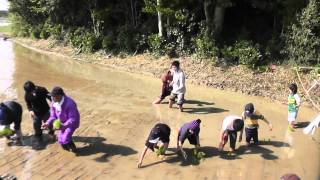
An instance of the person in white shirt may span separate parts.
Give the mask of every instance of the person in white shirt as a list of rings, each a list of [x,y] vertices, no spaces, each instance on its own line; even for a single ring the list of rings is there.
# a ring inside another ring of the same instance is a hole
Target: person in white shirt
[[[180,65],[179,61],[173,61],[171,67],[174,73],[173,78],[173,80],[170,85],[173,87],[170,98],[169,104],[169,108],[172,108],[172,106],[176,98],[177,98],[177,104],[181,112],[183,111],[184,96],[186,92],[185,81],[185,75],[181,68],[180,69]]]
[[[231,152],[234,152],[237,138],[237,132],[240,131],[239,140],[240,143],[242,139],[242,130],[244,126],[244,123],[241,117],[239,116],[227,116],[223,121],[220,136],[219,151],[222,151],[225,145],[228,141],[228,137],[229,135]]]

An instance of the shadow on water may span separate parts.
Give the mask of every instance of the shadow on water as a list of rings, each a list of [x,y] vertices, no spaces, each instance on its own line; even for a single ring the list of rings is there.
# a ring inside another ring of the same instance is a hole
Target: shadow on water
[[[184,112],[192,114],[205,114],[218,113],[227,112],[230,110],[220,109],[222,108],[209,107],[205,107],[203,108],[184,108]]]
[[[222,152],[220,155],[220,158],[228,160],[243,159],[239,156],[246,154],[260,154],[260,156],[266,160],[274,160],[278,159],[278,156],[275,155],[273,151],[262,146],[271,146],[279,148],[282,147],[287,147],[291,146],[287,143],[278,141],[261,141],[260,140],[259,145],[250,145],[249,147],[245,146],[241,146],[237,149],[235,153],[231,154],[231,155],[226,152]]]
[[[109,157],[116,155],[126,156],[138,153],[133,149],[129,147],[121,145],[109,144],[103,142],[107,140],[106,139],[102,137],[90,137],[74,136],[73,139],[76,142],[82,142],[86,145],[82,147],[78,147],[78,151],[77,156],[87,156],[100,153],[104,153],[99,157],[98,157],[94,159],[98,162],[107,162]]]
[[[306,127],[311,123],[308,121],[304,122],[296,122],[298,123],[294,126],[297,128],[305,128]]]
[[[186,100],[185,99],[184,104],[194,104],[198,106],[210,105],[214,105],[214,103],[210,102],[201,101],[195,100]],[[169,100],[161,102],[161,104],[169,104]]]
[[[185,100],[185,102],[183,103],[188,104],[196,104],[197,106],[210,105],[214,105],[214,103],[210,102],[201,101],[195,100]]]
[[[202,162],[200,161],[194,157],[193,152],[194,149],[192,148],[184,148],[184,149],[188,156],[186,160],[184,160],[180,153],[170,153],[166,154],[166,159],[152,163],[145,165],[142,166],[142,168],[146,168],[152,166],[163,163],[170,163],[177,164],[177,163],[181,166],[199,165]],[[204,158],[204,159],[219,155],[218,149],[214,147],[205,146],[200,148],[200,152],[201,152],[205,153]],[[169,148],[168,151],[170,151],[175,152],[176,150],[177,149]]]

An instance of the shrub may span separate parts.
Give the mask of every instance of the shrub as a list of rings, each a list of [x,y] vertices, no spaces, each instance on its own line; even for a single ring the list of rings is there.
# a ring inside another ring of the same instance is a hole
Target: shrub
[[[258,47],[254,46],[252,42],[250,41],[244,40],[240,40],[233,44],[233,46],[226,46],[220,50],[221,53],[223,57],[229,61],[228,63],[229,63],[233,64],[237,58],[239,64],[245,65],[246,66],[250,68],[255,68],[260,59],[261,59],[262,55]]]
[[[109,51],[113,50],[114,45],[113,38],[112,36],[104,36],[102,42],[102,48],[105,50]]]
[[[314,65],[320,63],[320,15],[319,17],[320,11],[320,3],[316,0],[310,0],[308,5],[302,12],[300,16],[298,16],[298,20],[296,24],[293,24],[290,28],[289,32],[285,35],[286,41],[286,45],[287,43],[285,54],[288,55],[291,64],[300,65]]]
[[[255,47],[251,41],[241,40],[243,41],[238,41],[234,44],[233,51],[233,56],[238,58],[239,59],[239,63],[246,66],[250,68],[255,68],[255,67],[260,59],[261,59],[262,55],[259,49],[260,48]]]
[[[198,58],[202,59],[205,58],[211,58],[217,55],[218,53],[218,49],[216,45],[215,44],[215,40],[212,34],[208,32],[207,27],[206,27],[202,24],[200,28],[200,32],[194,40],[196,47],[195,52]]]
[[[87,31],[83,28],[79,28],[74,31],[69,31],[66,35],[66,39],[71,45],[79,50],[79,52],[84,52],[89,53],[93,52],[101,47],[101,41],[100,39],[95,37],[93,33]]]
[[[119,28],[117,37],[116,42],[117,48],[120,52],[121,51],[128,53],[132,52],[136,50],[136,47],[138,43],[135,40],[135,35],[134,37],[135,31],[134,29],[129,27],[129,26],[126,25]]]

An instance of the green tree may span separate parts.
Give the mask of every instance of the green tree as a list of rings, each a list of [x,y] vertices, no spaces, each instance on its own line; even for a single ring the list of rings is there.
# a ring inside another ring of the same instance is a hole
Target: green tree
[[[287,46],[286,50],[291,63],[301,65],[309,65],[320,64],[320,5],[319,1],[315,0],[310,0],[308,5],[302,12],[298,17],[297,22],[291,26],[290,30],[286,36],[286,42]]]

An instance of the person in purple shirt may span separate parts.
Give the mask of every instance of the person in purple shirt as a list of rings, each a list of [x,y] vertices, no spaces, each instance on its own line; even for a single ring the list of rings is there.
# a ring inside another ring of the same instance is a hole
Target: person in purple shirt
[[[182,154],[185,160],[186,158],[187,160],[187,155],[183,149],[182,147],[185,140],[188,139],[189,143],[196,146],[195,147],[197,150],[200,146],[199,136],[200,130],[200,126],[201,120],[199,119],[189,122],[184,124],[180,129],[178,133],[177,144],[177,148]]]
[[[56,119],[60,120],[60,126],[58,136],[58,142],[62,147],[64,149],[75,153],[76,151],[76,147],[72,139],[72,136],[76,129],[79,127],[80,123],[80,115],[76,104],[73,99],[65,95],[64,90],[60,87],[54,87],[50,94],[53,102],[51,103],[50,112],[50,116],[46,123],[43,124],[43,128],[48,128],[50,124],[51,126]]]

